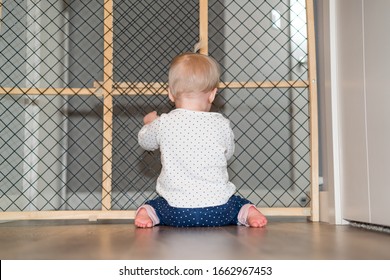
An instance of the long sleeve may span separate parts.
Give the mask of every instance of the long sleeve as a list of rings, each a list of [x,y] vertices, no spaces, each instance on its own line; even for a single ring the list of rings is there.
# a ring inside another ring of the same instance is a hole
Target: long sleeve
[[[158,118],[151,123],[143,126],[139,133],[138,134],[138,140],[139,144],[142,148],[146,150],[151,151],[155,150],[159,148],[159,136],[160,118]]]
[[[235,149],[234,133],[233,132],[231,128],[229,123],[229,130],[227,142],[227,149],[225,153],[226,160],[228,160],[233,156]]]

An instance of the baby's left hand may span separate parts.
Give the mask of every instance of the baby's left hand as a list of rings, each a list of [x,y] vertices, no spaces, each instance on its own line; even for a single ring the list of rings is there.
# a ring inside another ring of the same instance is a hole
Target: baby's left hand
[[[155,111],[148,113],[144,118],[143,120],[145,125],[146,125],[152,122],[156,119],[158,118],[157,112]]]

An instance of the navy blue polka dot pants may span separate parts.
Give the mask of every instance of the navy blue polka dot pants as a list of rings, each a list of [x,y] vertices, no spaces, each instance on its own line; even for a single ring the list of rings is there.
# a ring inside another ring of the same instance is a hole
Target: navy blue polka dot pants
[[[237,225],[238,221],[237,216],[241,209],[241,207],[247,204],[251,204],[251,202],[238,196],[232,196],[226,204],[218,206],[195,208],[178,208],[170,206],[164,198],[160,197],[144,203],[153,207],[160,221],[159,225],[163,225],[179,227],[213,227],[229,225]]]

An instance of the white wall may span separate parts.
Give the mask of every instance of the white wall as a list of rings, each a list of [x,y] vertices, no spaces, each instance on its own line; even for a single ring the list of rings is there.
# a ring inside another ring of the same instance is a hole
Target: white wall
[[[390,96],[386,87],[386,80],[390,77],[388,67],[390,60],[388,52],[390,48],[390,39],[387,35],[390,19],[386,14],[390,7],[390,2],[383,0],[348,0],[340,1],[330,0],[323,3],[329,12],[320,12],[326,20],[319,23],[324,33],[318,37],[325,42],[325,47],[319,51],[319,58],[326,64],[319,73],[322,80],[320,91],[323,103],[321,104],[324,114],[320,120],[323,125],[322,130],[326,138],[325,153],[324,157],[326,170],[324,174],[331,203],[327,205],[330,210],[328,217],[331,222],[340,223],[344,220],[356,221],[386,225],[390,225],[390,218],[388,214],[390,210],[390,188],[386,177],[390,170],[390,149],[388,145],[390,138],[390,115],[388,110],[390,103]]]
[[[321,169],[320,174],[323,178],[323,185],[320,194],[320,221],[339,224],[342,223],[340,196],[339,164],[338,143],[338,106],[336,92],[337,71],[335,66],[337,59],[335,49],[335,22],[334,18],[335,10],[335,4],[333,0],[324,0],[322,1],[315,1],[315,5],[317,61],[318,99],[319,101],[319,121],[320,165]]]

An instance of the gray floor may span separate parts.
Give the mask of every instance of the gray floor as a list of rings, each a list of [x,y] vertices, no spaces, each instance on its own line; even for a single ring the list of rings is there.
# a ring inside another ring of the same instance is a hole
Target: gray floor
[[[260,229],[247,228],[238,226],[231,226],[216,228],[184,228],[156,227],[149,229],[138,229],[129,221],[109,221],[97,222],[75,221],[21,221],[4,223],[0,224],[0,259],[57,259],[61,260],[74,259],[108,260],[131,259],[171,259],[196,260],[219,259],[258,259],[281,260],[290,259],[309,260],[314,259],[325,260],[390,259],[390,234],[347,226],[337,226],[321,223],[312,223],[300,220],[281,219],[271,220],[266,228]]]

